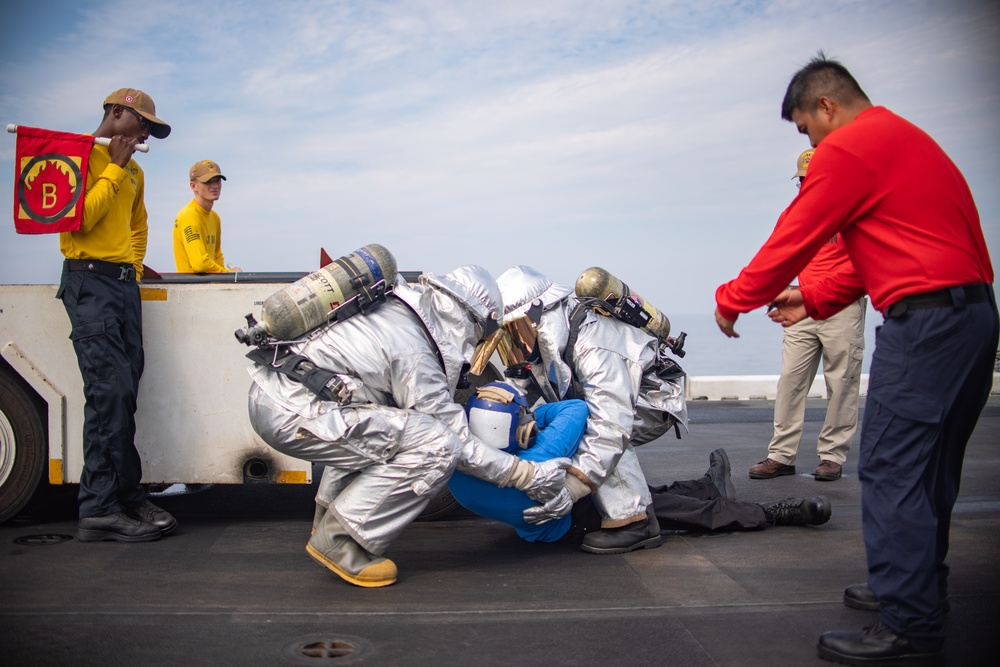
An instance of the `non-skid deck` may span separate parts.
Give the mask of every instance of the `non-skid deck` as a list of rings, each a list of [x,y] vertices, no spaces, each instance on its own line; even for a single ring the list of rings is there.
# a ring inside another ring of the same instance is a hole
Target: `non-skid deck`
[[[76,525],[72,498],[65,499],[58,511],[21,517],[0,527],[0,663],[7,665],[178,665],[559,665],[798,666],[823,664],[814,647],[821,631],[859,628],[875,620],[872,614],[845,608],[840,601],[844,586],[866,580],[860,520],[860,491],[853,452],[840,482],[813,481],[815,437],[823,420],[823,401],[810,400],[798,475],[750,481],[746,469],[764,456],[771,430],[772,402],[691,402],[691,431],[678,441],[671,435],[638,450],[650,484],[703,475],[711,449],[723,446],[729,454],[739,499],[760,502],[786,497],[824,494],[833,501],[833,520],[821,527],[782,527],[756,532],[703,536],[668,535],[662,547],[619,556],[594,556],[567,545],[524,544],[505,526],[457,512],[444,521],[413,523],[387,555],[399,565],[399,582],[384,589],[353,588],[313,562],[304,551],[311,523],[313,487],[217,486],[200,493],[157,500],[181,521],[175,535],[147,544],[57,542],[38,536],[73,535]],[[948,618],[947,662],[959,666],[995,664],[1000,645],[1000,398],[993,397],[981,418],[966,457],[962,490],[954,515],[950,555],[952,611]]]

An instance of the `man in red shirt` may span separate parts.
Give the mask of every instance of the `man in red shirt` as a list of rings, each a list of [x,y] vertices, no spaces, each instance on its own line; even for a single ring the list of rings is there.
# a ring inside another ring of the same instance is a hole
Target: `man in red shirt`
[[[754,479],[768,479],[796,473],[795,463],[803,432],[807,397],[821,359],[828,400],[825,420],[817,441],[819,464],[813,474],[817,481],[834,481],[840,479],[857,425],[859,393],[863,355],[866,299],[861,297],[836,314],[824,320],[805,319],[784,330],[782,348],[782,365],[775,399],[773,436],[769,443],[767,457],[750,468],[749,476]],[[800,286],[807,286],[846,268],[851,262],[838,234],[834,234],[798,276]],[[800,188],[815,150],[810,149],[799,155],[795,177]]]
[[[734,337],[737,314],[774,303],[771,319],[788,327],[808,315],[822,320],[867,293],[886,320],[877,332],[860,442],[859,473],[862,489],[862,524],[868,563],[868,586],[851,586],[845,592],[845,604],[878,609],[879,621],[860,632],[826,632],[819,639],[820,658],[853,664],[879,664],[940,658],[944,636],[942,614],[947,605],[947,554],[951,512],[958,492],[965,447],[990,392],[1000,324],[993,287],[994,274],[973,197],[959,169],[926,133],[883,107],[874,107],[846,68],[821,53],[792,77],[782,105],[782,116],[809,137],[816,150],[799,195],[783,213],[769,239],[736,279],[717,288],[716,320],[723,333]],[[833,234],[840,234],[854,267],[798,290],[783,289]]]

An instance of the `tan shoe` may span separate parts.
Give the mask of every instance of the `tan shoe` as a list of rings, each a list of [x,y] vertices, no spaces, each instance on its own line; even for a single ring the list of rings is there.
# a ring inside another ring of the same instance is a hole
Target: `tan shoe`
[[[842,465],[829,460],[821,460],[820,464],[816,469],[814,473],[814,478],[819,481],[835,481],[841,478],[842,474]]]
[[[770,479],[778,476],[791,475],[795,474],[796,470],[794,465],[787,465],[768,458],[751,467],[749,471],[750,478],[757,479]]]

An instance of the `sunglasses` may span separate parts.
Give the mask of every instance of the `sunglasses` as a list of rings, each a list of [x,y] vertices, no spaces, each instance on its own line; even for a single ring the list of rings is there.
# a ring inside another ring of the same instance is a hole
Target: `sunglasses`
[[[152,123],[136,111],[129,107],[122,106],[122,108],[128,111],[137,118],[139,122],[142,129],[147,132],[150,132]]]

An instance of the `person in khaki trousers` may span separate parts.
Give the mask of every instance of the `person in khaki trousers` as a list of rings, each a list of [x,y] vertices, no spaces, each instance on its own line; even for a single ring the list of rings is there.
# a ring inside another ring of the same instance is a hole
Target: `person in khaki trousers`
[[[815,480],[831,482],[840,478],[857,425],[860,380],[864,347],[864,330],[867,299],[862,297],[835,315],[825,320],[807,319],[784,329],[781,373],[778,383],[775,404],[773,436],[769,444],[767,458],[751,467],[748,475],[755,479],[767,479],[796,473],[795,462],[803,431],[806,399],[822,358],[828,401],[826,417],[817,442],[819,464],[814,473]],[[800,286],[820,280],[850,260],[838,235],[834,235],[799,275]],[[799,155],[795,177],[800,187],[813,153],[812,148]]]

